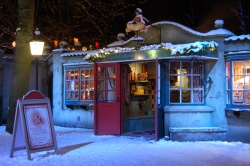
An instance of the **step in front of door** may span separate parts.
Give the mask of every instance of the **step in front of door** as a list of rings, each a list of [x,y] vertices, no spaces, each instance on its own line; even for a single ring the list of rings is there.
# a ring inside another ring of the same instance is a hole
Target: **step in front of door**
[[[170,136],[170,140],[175,141],[222,141],[226,140],[226,128],[218,127],[171,127],[169,128]]]

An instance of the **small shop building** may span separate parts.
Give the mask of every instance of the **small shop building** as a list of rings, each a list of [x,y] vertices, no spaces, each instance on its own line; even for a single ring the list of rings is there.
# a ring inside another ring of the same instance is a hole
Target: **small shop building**
[[[236,89],[233,84],[236,80],[243,79],[243,83],[247,84],[247,56],[241,52],[233,53],[229,50],[231,41],[235,42],[234,38],[230,40],[234,33],[220,27],[207,33],[200,33],[177,23],[165,21],[148,26],[148,32],[139,37],[134,37],[128,40],[122,40],[109,44],[107,48],[85,51],[70,51],[66,49],[59,49],[53,50],[53,116],[55,125],[93,128],[96,135],[117,135],[129,133],[148,132],[154,135],[155,140],[162,138],[181,141],[216,140],[227,140],[227,133],[238,133],[237,127],[229,124],[228,116],[238,115],[238,111],[241,107],[242,113],[247,110],[248,95],[247,86]],[[244,72],[232,74],[233,65],[237,65],[235,61],[245,67]],[[233,58],[235,54],[240,54],[239,58],[245,58],[245,60],[239,61]],[[236,102],[236,96],[242,103]],[[245,96],[240,98],[240,94]],[[249,128],[249,124],[245,129]]]

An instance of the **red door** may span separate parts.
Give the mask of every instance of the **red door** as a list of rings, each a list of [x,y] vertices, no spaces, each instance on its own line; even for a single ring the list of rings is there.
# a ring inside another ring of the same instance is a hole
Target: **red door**
[[[94,132],[96,135],[113,134],[119,134],[121,133],[121,129],[120,124],[121,126],[120,107],[120,64],[118,63],[95,63],[95,100],[94,109],[95,113],[94,120]]]

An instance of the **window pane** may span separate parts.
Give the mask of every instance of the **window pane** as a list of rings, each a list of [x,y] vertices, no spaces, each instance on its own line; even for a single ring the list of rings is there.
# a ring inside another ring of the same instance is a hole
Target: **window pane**
[[[243,89],[244,81],[244,76],[234,76],[233,79],[233,89],[236,90]]]
[[[99,91],[98,94],[98,100],[105,100],[105,91]]]
[[[116,81],[115,83],[116,80],[114,79],[108,79],[108,90],[115,90]]]
[[[181,67],[182,71],[181,69],[180,74],[190,74],[191,72],[191,64],[188,60],[188,62],[181,62]]]
[[[170,76],[170,86],[171,88],[175,88],[176,86],[177,80],[178,82],[177,76]]]
[[[189,76],[190,77],[184,76],[180,76],[182,77],[178,76],[179,77],[181,78],[181,82],[180,80],[181,84],[180,87],[183,88],[191,88],[191,84],[190,86],[191,77]],[[189,80],[190,80],[190,81],[189,81]]]
[[[75,75],[73,70],[72,72],[71,70],[71,80],[74,80],[74,75]]]
[[[71,100],[71,92],[66,92],[66,100]]]
[[[203,73],[203,62],[193,62],[192,65],[193,70],[193,74],[201,74],[202,71]]]
[[[243,97],[244,99],[243,92],[244,91],[233,91],[233,102],[236,104],[242,104],[243,102]]]
[[[85,98],[86,100],[90,100],[89,91],[86,91],[85,94]]]
[[[203,91],[199,90],[194,90],[193,93],[193,102],[195,103],[199,103],[203,102]]]
[[[90,78],[93,79],[94,79],[94,70],[90,70]]]
[[[66,80],[70,80],[71,78],[71,73],[72,72],[68,71],[66,73]]]
[[[89,91],[89,81],[87,79],[85,82],[85,90],[88,91]]]
[[[94,91],[90,91],[90,100],[94,100]]]
[[[177,74],[177,70],[180,69],[180,62],[175,61],[171,61],[170,64],[170,74]]]
[[[193,76],[193,87],[196,88],[202,88],[202,83],[201,76]]]
[[[246,75],[250,75],[250,60],[249,60],[248,61],[247,60],[245,64],[246,72],[245,70],[246,74]]]
[[[81,90],[85,90],[85,85],[84,81],[81,81]]]
[[[85,77],[85,71],[83,70],[81,70],[81,79],[84,79]]]
[[[66,68],[65,71],[65,98],[66,102],[68,100],[67,104],[82,104],[78,102],[75,101],[78,101],[93,100],[95,95],[89,96],[95,92],[89,92],[94,90],[94,78],[93,80],[94,74],[94,70],[89,68]],[[70,102],[73,101],[75,102]]]
[[[233,75],[243,75],[244,73],[244,62],[233,62]]]
[[[116,101],[116,91],[109,91],[107,92],[108,94],[108,101]]]
[[[107,68],[108,72],[108,78],[116,78],[116,74],[115,67],[109,67]]]
[[[170,93],[170,102],[173,103],[180,103],[180,91],[178,90],[171,90]]]
[[[74,82],[75,86],[74,84],[75,88],[74,90],[79,90],[78,87],[78,81],[76,81]]]
[[[92,90],[93,92],[94,88],[94,80],[90,80],[89,85],[90,83],[90,90]]]
[[[81,92],[81,100],[86,100],[85,97],[85,91]]]
[[[190,103],[191,101],[191,96],[190,98],[191,94],[190,92],[192,91],[188,90],[183,90],[182,93],[182,102],[186,102]]]
[[[226,62],[226,76],[230,77],[230,63],[228,62]]]
[[[105,84],[104,80],[99,80],[98,83],[98,91],[105,90]]]
[[[200,103],[204,102],[203,96],[204,92],[203,86],[202,83],[202,74],[204,74],[203,65],[205,64],[201,61],[170,61],[170,71],[169,75],[170,85],[170,103]]]
[[[78,100],[78,91],[70,91],[72,92],[67,92],[66,95],[67,100]]]
[[[84,75],[85,79],[88,79],[90,77],[89,72],[89,70],[85,70],[85,77]]]
[[[105,78],[105,77],[106,73],[105,75],[106,68],[104,68],[98,67],[98,78]]]
[[[66,90],[71,90],[71,81],[66,81]]]
[[[246,104],[250,104],[250,91],[246,91]]]

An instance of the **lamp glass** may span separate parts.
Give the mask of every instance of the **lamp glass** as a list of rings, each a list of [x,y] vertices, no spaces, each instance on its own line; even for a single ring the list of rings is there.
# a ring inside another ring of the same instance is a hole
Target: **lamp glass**
[[[43,54],[44,42],[38,41],[31,41],[30,44],[31,54],[34,55],[42,55]]]

